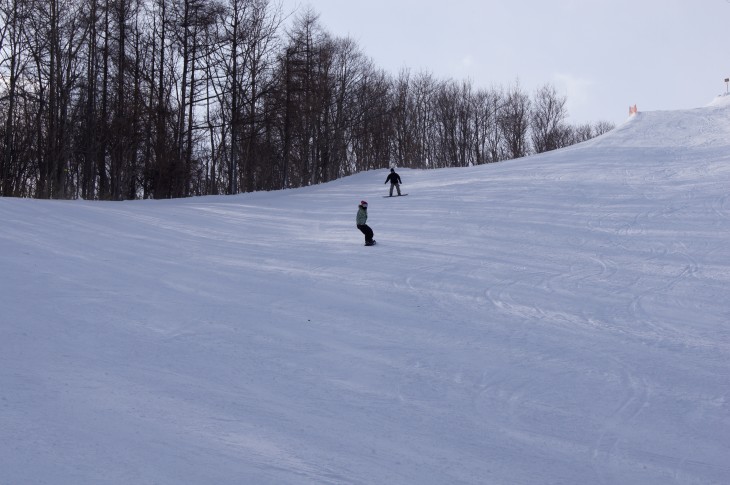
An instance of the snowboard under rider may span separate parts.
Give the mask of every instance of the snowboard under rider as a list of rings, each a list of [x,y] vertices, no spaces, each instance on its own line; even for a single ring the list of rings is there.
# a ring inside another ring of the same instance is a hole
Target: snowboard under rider
[[[363,200],[359,203],[356,219],[357,228],[364,234],[365,238],[365,246],[371,246],[375,244],[375,240],[373,238],[374,234],[372,229],[366,224],[367,220],[367,202]]]
[[[385,184],[389,182],[391,183],[389,194],[389,196],[393,197],[393,189],[395,188],[399,197],[401,193],[399,185],[402,183],[400,176],[395,172],[394,168],[390,168],[390,173],[386,179]]]

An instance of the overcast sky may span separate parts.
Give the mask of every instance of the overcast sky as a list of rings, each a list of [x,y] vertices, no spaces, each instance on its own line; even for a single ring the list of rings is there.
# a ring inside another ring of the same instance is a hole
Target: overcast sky
[[[569,122],[580,123],[605,120],[619,124],[627,119],[629,105],[637,104],[639,110],[669,110],[704,106],[727,89],[724,79],[730,76],[730,0],[386,0],[282,0],[285,12],[310,6],[320,15],[320,23],[330,34],[352,37],[376,65],[394,74],[404,67],[431,72],[440,79],[470,79],[475,87],[508,86],[518,80],[523,89],[531,94],[539,86],[550,83],[568,98]]]

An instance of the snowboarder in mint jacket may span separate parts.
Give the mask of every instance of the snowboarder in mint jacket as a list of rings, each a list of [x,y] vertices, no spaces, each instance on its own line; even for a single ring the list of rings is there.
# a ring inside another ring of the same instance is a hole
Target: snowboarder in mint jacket
[[[375,240],[373,238],[374,234],[372,229],[367,225],[367,209],[368,205],[366,201],[362,200],[359,205],[356,220],[356,224],[358,229],[364,234],[365,238],[365,246],[371,246],[375,244]]]
[[[400,176],[395,172],[394,168],[390,168],[390,173],[386,179],[385,184],[389,182],[391,183],[389,194],[389,196],[393,197],[393,189],[395,188],[399,197],[401,193],[399,185],[402,183]]]

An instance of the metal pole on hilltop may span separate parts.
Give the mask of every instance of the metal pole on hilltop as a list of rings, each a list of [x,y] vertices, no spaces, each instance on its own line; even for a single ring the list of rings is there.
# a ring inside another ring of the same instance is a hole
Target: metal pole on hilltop
[[[728,95],[729,91],[728,92],[730,85],[730,78],[725,78],[726,88],[726,95]]]

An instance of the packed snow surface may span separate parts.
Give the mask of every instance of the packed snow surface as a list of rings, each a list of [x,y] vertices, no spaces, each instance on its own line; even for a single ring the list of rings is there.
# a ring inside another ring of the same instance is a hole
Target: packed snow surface
[[[374,170],[315,187],[275,192],[166,201],[91,202],[0,199],[0,484],[657,484],[728,484],[730,474],[730,97],[693,110],[639,113],[607,135],[567,149],[483,167],[418,171],[398,168],[409,197],[385,198],[387,170]],[[365,248],[354,218],[359,200],[366,198],[378,246]]]

